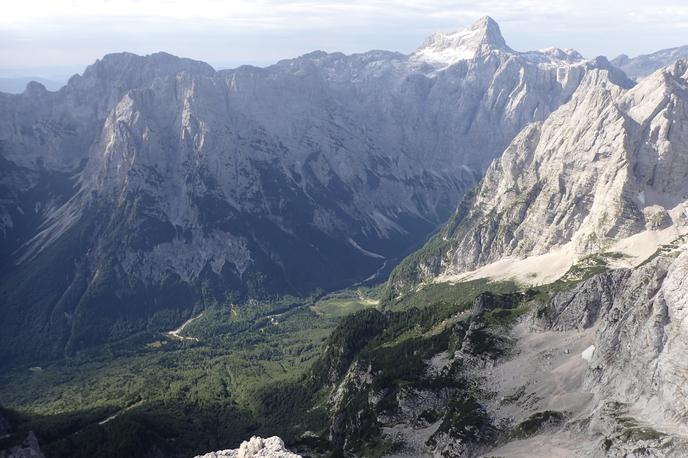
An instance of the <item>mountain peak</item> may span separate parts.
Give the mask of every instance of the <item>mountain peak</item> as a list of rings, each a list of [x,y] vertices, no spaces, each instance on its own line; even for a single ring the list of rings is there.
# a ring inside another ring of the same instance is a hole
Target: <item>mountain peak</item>
[[[435,33],[424,42],[413,55],[418,59],[437,64],[451,65],[461,60],[471,59],[481,54],[495,50],[512,51],[507,45],[502,35],[498,23],[488,16],[484,16],[465,29],[457,32],[443,33]]]
[[[136,80],[136,84],[140,85],[143,79],[151,80],[157,77],[174,75],[182,71],[187,71],[194,74],[212,75],[215,71],[210,65],[204,62],[179,57],[163,52],[159,52],[143,56],[128,52],[121,52],[107,54],[85,69],[83,78],[102,78],[108,80]]]
[[[480,32],[483,38],[484,43],[494,47],[501,48],[506,47],[506,43],[501,33],[500,27],[496,21],[489,16],[484,16],[472,24],[467,30]]]

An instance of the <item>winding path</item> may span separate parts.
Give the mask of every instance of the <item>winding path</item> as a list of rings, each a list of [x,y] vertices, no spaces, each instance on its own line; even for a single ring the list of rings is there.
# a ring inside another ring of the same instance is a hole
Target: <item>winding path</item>
[[[194,321],[202,317],[204,313],[202,313],[197,316],[191,318],[186,321],[178,328],[174,330],[166,332],[166,335],[174,339],[183,340],[196,341],[200,340],[198,338],[189,336],[184,336],[180,335],[187,326]]]

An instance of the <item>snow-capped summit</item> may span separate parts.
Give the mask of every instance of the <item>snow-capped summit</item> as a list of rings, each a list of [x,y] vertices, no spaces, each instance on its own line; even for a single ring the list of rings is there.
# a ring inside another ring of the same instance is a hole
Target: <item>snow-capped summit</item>
[[[410,61],[430,65],[437,70],[445,69],[457,63],[496,54],[506,57],[517,56],[524,60],[534,63],[543,68],[560,68],[583,64],[586,60],[581,54],[572,49],[547,48],[535,51],[518,52],[508,46],[502,35],[498,23],[488,16],[485,16],[464,30],[448,33],[436,33],[430,36],[410,57]]]
[[[485,16],[462,31],[446,33],[440,32],[433,34],[417,49],[413,56],[419,60],[449,66],[461,60],[471,59],[481,54],[495,50],[512,51],[507,45],[502,35],[498,24],[489,16]]]

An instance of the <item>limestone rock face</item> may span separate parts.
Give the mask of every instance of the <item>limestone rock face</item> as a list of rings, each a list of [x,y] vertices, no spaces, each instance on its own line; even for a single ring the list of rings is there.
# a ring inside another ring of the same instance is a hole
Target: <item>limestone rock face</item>
[[[598,275],[571,291],[564,292],[557,295],[552,299],[551,307],[545,310],[540,318],[544,323],[546,328],[560,331],[588,329],[596,323],[599,316],[609,310],[621,285],[627,280],[631,273],[629,269],[619,269]]]
[[[0,274],[4,285],[43,283],[56,272],[44,267],[58,256],[66,267],[45,292],[30,319],[42,330],[32,352],[8,343],[24,329],[26,292],[13,286],[7,292],[8,307],[0,311],[1,323],[0,353],[6,361],[46,351],[52,355],[119,336],[122,329],[141,330],[154,314],[164,309],[185,318],[203,301],[225,301],[276,293],[303,294],[319,289],[342,287],[381,274],[447,218],[464,192],[475,184],[490,163],[528,123],[544,121],[550,113],[568,101],[587,74],[607,65],[601,61],[587,61],[573,51],[516,52],[507,46],[495,22],[486,17],[464,31],[433,38],[411,55],[380,51],[349,55],[315,52],[264,68],[248,67],[218,71],[203,63],[161,53],[143,57],[125,53],[106,56],[54,93],[35,83],[20,95],[0,94],[0,189],[5,197],[0,202]],[[91,333],[89,325],[92,315],[106,323],[103,330]],[[423,50],[442,53],[442,61],[432,60]],[[7,321],[3,313],[20,318]]]
[[[129,90],[150,85],[155,79],[169,77],[181,72],[205,75],[213,74],[214,70],[209,65],[202,62],[179,58],[165,53],[158,53],[143,57],[130,53],[108,54],[85,69],[84,74],[73,76],[65,87],[55,92],[48,91],[39,83],[30,83],[23,94],[15,95],[0,93],[0,138],[3,142],[1,153],[3,157],[17,165],[34,169],[45,168],[50,170],[73,171],[79,167],[81,161],[89,159],[92,145],[102,126],[102,121]]]
[[[688,62],[684,60],[658,71],[629,90],[612,69],[588,71],[570,101],[551,114],[544,122],[535,122],[524,128],[499,158],[493,162],[473,196],[467,199],[438,238],[435,246],[442,246],[418,262],[415,270],[418,277],[428,279],[438,274],[459,274],[507,258],[518,259],[547,254],[556,249],[564,249],[573,261],[593,253],[616,250],[631,252],[635,249],[646,256],[654,252],[660,232],[670,239],[683,235],[688,227],[688,156],[685,150],[688,138]],[[615,248],[615,243],[643,233],[620,248]]]
[[[524,130],[490,169],[477,192],[472,218],[477,224],[458,229],[455,237],[461,241],[453,255],[453,265],[466,268],[508,256],[522,256],[544,254],[555,246],[571,242],[579,252],[586,253],[604,249],[610,240],[627,237],[651,227],[647,211],[656,205],[668,213],[686,201],[688,165],[684,147],[688,140],[684,127],[688,118],[688,102],[686,62],[682,62],[662,71],[627,92],[613,84],[603,72],[589,73],[570,102],[554,113],[543,124],[534,124]],[[670,217],[672,224],[684,224],[686,216],[681,208]],[[489,225],[479,227],[477,218],[490,221]]]
[[[197,458],[218,458],[222,457],[241,458],[301,458],[301,456],[290,452],[285,448],[284,443],[281,438],[275,436],[263,439],[264,438],[254,436],[249,440],[242,443],[239,449],[217,451],[194,457]]]
[[[685,432],[685,416],[688,406],[688,392],[685,385],[685,375],[688,368],[688,362],[679,356],[688,346],[688,335],[685,328],[686,310],[688,306],[688,252],[684,251],[674,260],[661,259],[635,271],[621,289],[613,305],[601,318],[594,343],[595,349],[586,378],[586,385],[601,397],[623,403],[634,416],[650,424],[673,428]]]
[[[589,346],[580,354],[586,365],[577,389],[592,396],[577,410],[572,410],[572,420],[567,429],[576,430],[583,424],[587,425],[582,432],[592,438],[587,445],[593,456],[635,453],[642,448],[652,456],[682,456],[688,449],[685,425],[685,413],[688,406],[688,392],[685,387],[686,360],[679,355],[687,349],[688,335],[684,327],[687,302],[686,289],[688,278],[688,252],[684,244],[668,256],[661,256],[636,269],[622,269],[597,275],[570,291],[557,295],[538,318],[546,323],[544,329],[556,329],[558,333],[550,337],[555,341],[568,333],[588,336]],[[572,368],[572,362],[554,370],[562,372],[564,367]]]

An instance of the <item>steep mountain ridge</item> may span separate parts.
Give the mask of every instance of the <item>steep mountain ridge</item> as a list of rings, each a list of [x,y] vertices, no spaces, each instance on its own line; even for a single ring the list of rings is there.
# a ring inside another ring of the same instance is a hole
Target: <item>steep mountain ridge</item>
[[[465,30],[450,33],[438,32],[429,37],[411,56],[412,62],[429,64],[437,69],[444,69],[463,60],[469,60],[496,54],[515,57],[536,63],[546,68],[561,68],[562,75],[557,75],[557,80],[565,78],[566,67],[583,63],[586,59],[576,51],[572,49],[547,48],[539,51],[521,52],[516,51],[509,47],[503,37],[498,24],[491,17],[483,17]]]
[[[688,168],[683,147],[688,141],[684,126],[688,117],[688,93],[686,89],[686,61],[679,61],[628,89],[614,81],[613,73],[603,70],[589,71],[570,101],[557,110],[545,122],[528,125],[489,169],[472,197],[467,199],[448,225],[424,251],[409,259],[391,278],[392,289],[402,290],[417,281],[430,281],[438,274],[450,279],[476,269],[475,276],[510,275],[523,280],[530,274],[530,282],[543,282],[542,274],[551,274],[555,264],[561,276],[576,262],[587,255],[604,251],[622,252],[631,265],[640,263],[663,243],[670,242],[686,232],[688,191],[685,184]],[[518,266],[520,260],[542,256],[542,266]],[[504,267],[509,261],[516,265],[510,270]]]
[[[244,67],[216,72],[206,64],[161,53],[143,57],[125,53],[104,57],[55,94],[33,84],[21,95],[1,95],[2,185],[9,198],[2,202],[3,253],[2,308],[4,361],[60,355],[65,345],[70,351],[146,329],[170,328],[207,304],[275,294],[304,294],[354,283],[384,270],[447,218],[458,200],[526,124],[543,120],[568,99],[589,70],[607,65],[600,61],[584,61],[575,53],[552,52],[517,53],[506,46],[495,22],[485,17],[468,30],[480,51],[441,68],[412,56],[380,51],[349,56],[316,52],[264,68]],[[51,268],[57,258],[66,265],[62,273]],[[45,287],[29,293],[37,282]]]
[[[207,64],[162,53],[158,53],[143,57],[128,52],[108,55],[86,68],[83,75],[74,75],[63,88],[54,92],[48,91],[39,83],[30,83],[24,93],[15,95],[0,93],[0,111],[3,115],[3,121],[0,125],[0,137],[3,142],[2,156],[18,166],[33,169],[43,168],[59,171],[73,171],[78,168],[81,161],[87,160],[92,153],[90,148],[104,118],[129,90],[150,85],[156,79],[175,75],[180,72],[197,73],[211,75],[215,71]]]

